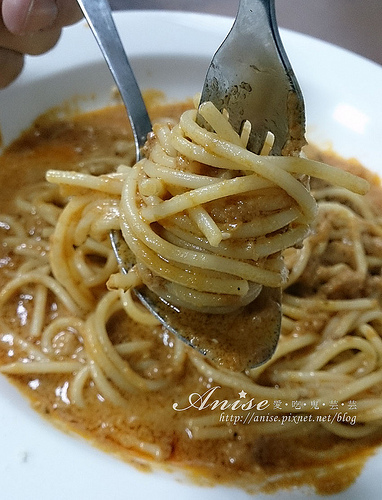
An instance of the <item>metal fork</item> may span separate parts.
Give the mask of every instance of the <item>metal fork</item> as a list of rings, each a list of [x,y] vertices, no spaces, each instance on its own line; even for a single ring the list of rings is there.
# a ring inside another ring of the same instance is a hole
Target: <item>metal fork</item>
[[[239,132],[244,121],[248,119],[253,127],[247,148],[252,152],[259,153],[269,130],[274,136],[274,143],[271,153],[276,155],[289,154],[299,151],[304,143],[305,126],[304,103],[300,88],[283,46],[277,26],[274,0],[241,0],[235,21],[230,32],[214,56],[209,67],[201,96],[201,102],[212,101],[219,110],[225,109],[229,112],[230,122],[235,130]]]
[[[239,132],[245,120],[250,120],[252,128],[248,149],[256,153],[260,151],[269,130],[275,137],[272,154],[295,154],[304,142],[304,107],[300,90],[280,40],[275,15],[274,0],[241,0],[235,21],[230,32],[215,55],[208,70],[200,101],[212,101],[219,110],[227,109],[233,127]],[[191,322],[189,314],[181,314],[169,304],[164,302],[146,287],[141,287],[135,291],[139,299],[161,322],[167,329],[223,367],[239,371],[262,364],[272,356],[279,338],[281,323],[281,289],[264,287],[259,299],[242,309],[239,315],[226,314],[225,319],[231,331],[224,337],[216,329],[213,315],[194,314]],[[78,0],[114,78],[124,101],[133,130],[136,147],[136,159],[140,160],[140,151],[152,127],[140,92],[117,32],[107,0]],[[135,257],[125,243],[119,232],[112,232],[111,240],[121,271],[125,273],[135,264]],[[248,333],[245,327],[255,324],[259,325]]]

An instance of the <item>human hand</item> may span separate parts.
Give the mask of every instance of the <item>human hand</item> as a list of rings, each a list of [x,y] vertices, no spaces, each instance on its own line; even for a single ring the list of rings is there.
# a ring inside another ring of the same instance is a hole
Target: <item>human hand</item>
[[[7,86],[19,75],[23,67],[25,54],[36,55],[41,54],[51,49],[58,40],[63,27],[72,24],[81,19],[82,15],[76,0],[0,0],[1,11],[0,24],[0,88]]]

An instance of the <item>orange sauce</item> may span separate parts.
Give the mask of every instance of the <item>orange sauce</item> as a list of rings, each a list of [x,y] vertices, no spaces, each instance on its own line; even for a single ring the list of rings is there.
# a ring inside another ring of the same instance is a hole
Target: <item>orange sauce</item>
[[[294,486],[308,485],[323,494],[336,493],[348,487],[360,473],[365,462],[381,441],[381,434],[355,440],[341,438],[312,423],[305,426],[297,426],[294,432],[263,435],[254,431],[255,422],[249,433],[249,426],[231,425],[229,438],[194,440],[187,432],[182,413],[173,410],[173,404],[184,400],[192,393],[204,394],[211,386],[211,381],[204,379],[189,363],[172,387],[154,393],[132,394],[126,408],[118,408],[100,398],[94,385],[90,383],[85,392],[86,405],[83,409],[70,404],[66,396],[67,378],[61,375],[27,376],[14,376],[10,378],[30,401],[34,409],[64,430],[77,433],[89,440],[92,444],[130,463],[148,466],[157,463],[138,451],[134,443],[141,440],[150,443],[159,443],[164,451],[163,467],[184,469],[195,481],[236,485],[251,491],[273,491]],[[89,155],[96,157],[110,153],[110,145],[114,140],[130,138],[130,130],[122,107],[117,106],[75,117],[58,119],[53,115],[44,116],[10,146],[0,159],[0,212],[12,212],[14,199],[21,186],[42,181],[47,168],[71,169]],[[168,346],[172,340],[161,327],[151,328],[135,325],[128,319],[115,318],[109,325],[110,338],[123,338],[128,331],[129,338],[148,338],[154,342],[158,364],[162,366],[174,354]],[[153,118],[164,115],[178,117],[183,106],[168,107],[156,106],[153,111]],[[2,247],[0,258],[8,258],[7,264],[0,268],[0,286],[6,281],[5,271],[17,265],[17,258],[12,255],[5,255]],[[239,399],[235,391],[222,388],[218,399]],[[0,343],[0,360],[2,364],[9,362],[7,347]],[[9,309],[3,316],[10,318],[14,311],[10,302]],[[217,418],[221,418],[221,412],[216,411]],[[31,226],[39,222],[29,220]]]

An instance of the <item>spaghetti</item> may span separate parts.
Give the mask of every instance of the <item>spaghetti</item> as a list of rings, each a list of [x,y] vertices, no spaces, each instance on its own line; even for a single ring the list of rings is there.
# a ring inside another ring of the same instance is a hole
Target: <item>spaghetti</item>
[[[325,165],[317,165],[303,158],[258,156],[246,150],[248,125],[244,127],[241,137],[232,128],[226,115],[218,111],[211,102],[205,102],[197,110],[214,132],[209,132],[196,123],[197,109],[185,111],[176,126],[171,128],[166,124],[156,125],[146,148],[146,157],[133,168],[124,169],[125,179],[121,194],[121,228],[125,239],[138,261],[131,275],[111,279],[110,284],[128,289],[138,274],[142,282],[163,299],[173,305],[210,313],[226,313],[252,302],[259,294],[263,286],[277,287],[285,283],[286,275],[280,252],[286,248],[300,244],[307,235],[316,212],[315,200],[295,175],[313,174],[333,178],[360,192],[366,190],[366,183],[342,172],[341,179],[336,171]],[[264,154],[271,146],[269,140],[264,147]]]
[[[365,197],[331,184],[341,178],[348,188],[355,177],[316,162],[294,158],[259,158],[259,168],[266,170],[268,162],[292,179],[290,184],[317,200],[318,211],[311,231],[301,247],[282,251],[289,274],[284,287],[282,334],[274,357],[263,366],[237,374],[217,367],[167,332],[131,294],[131,288],[106,289],[106,281],[118,270],[109,240],[110,230],[119,228],[119,199],[132,189],[146,199],[156,200],[157,188],[168,176],[173,195],[158,203],[136,203],[130,210],[144,209],[144,225],[162,226],[154,234],[179,241],[191,226],[195,232],[184,250],[193,253],[196,247],[214,258],[229,259],[213,251],[232,239],[224,236],[231,228],[217,224],[219,231],[203,232],[210,222],[197,224],[199,214],[183,206],[186,216],[160,207],[183,191],[215,187],[219,182],[256,179],[266,189],[274,189],[277,208],[284,202],[296,213],[292,220],[283,214],[274,231],[300,220],[305,235],[306,216],[315,211],[314,203],[304,204],[298,196],[292,199],[272,180],[253,173],[250,160],[236,168],[241,175],[220,179],[218,174],[229,171],[225,166],[201,168],[199,160],[192,159],[185,169],[174,169],[170,164],[169,126],[156,127],[149,158],[131,170],[120,144],[130,144],[118,119],[118,109],[68,120],[68,125],[50,121],[39,135],[31,131],[1,158],[0,175],[7,176],[10,190],[2,193],[0,224],[2,239],[0,310],[1,371],[16,380],[44,414],[49,413],[72,429],[96,439],[97,444],[119,454],[180,465],[195,464],[214,479],[256,485],[314,482],[317,489],[324,490],[334,462],[342,465],[337,489],[345,487],[359,471],[348,462],[349,454],[362,451],[381,440],[382,334],[382,208],[375,202],[382,191],[372,176],[362,171],[373,186]],[[257,423],[233,426],[230,419],[251,406],[251,400],[269,402],[266,412],[252,412]],[[97,133],[88,147],[89,123],[96,129],[104,121],[116,121],[122,130],[111,141],[109,132]],[[214,389],[215,410],[190,407],[190,394],[203,395]],[[157,145],[166,145],[167,153],[157,167],[161,179],[151,174],[154,150],[162,159],[164,152]],[[32,172],[36,180],[13,181],[12,168]],[[242,222],[237,239],[252,237],[256,227]],[[312,176],[311,195],[296,177],[304,172]],[[211,280],[233,281],[232,275],[209,270]],[[260,271],[269,274],[281,269],[272,259]],[[339,413],[336,407],[355,418],[351,421],[329,419]],[[63,171],[48,171],[49,183],[40,181],[46,169],[58,164]],[[139,270],[131,272],[131,286],[135,286],[142,278]],[[192,110],[184,118],[190,127],[196,127]],[[178,130],[175,141],[191,143],[184,133]],[[230,166],[236,146],[227,146]],[[265,217],[259,226],[267,228],[271,218]],[[107,425],[99,426],[100,411]],[[302,418],[297,427],[291,417]],[[238,394],[245,395],[239,408]],[[137,245],[144,245],[139,235]]]

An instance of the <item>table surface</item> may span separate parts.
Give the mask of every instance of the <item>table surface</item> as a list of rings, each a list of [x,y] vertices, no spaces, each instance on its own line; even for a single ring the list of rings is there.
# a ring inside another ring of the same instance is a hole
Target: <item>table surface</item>
[[[382,65],[382,0],[276,0],[276,9],[278,21],[280,26],[325,40],[352,51],[376,62]],[[191,11],[234,16],[237,10],[238,0],[110,0],[112,7],[117,10],[126,9],[151,9]]]

